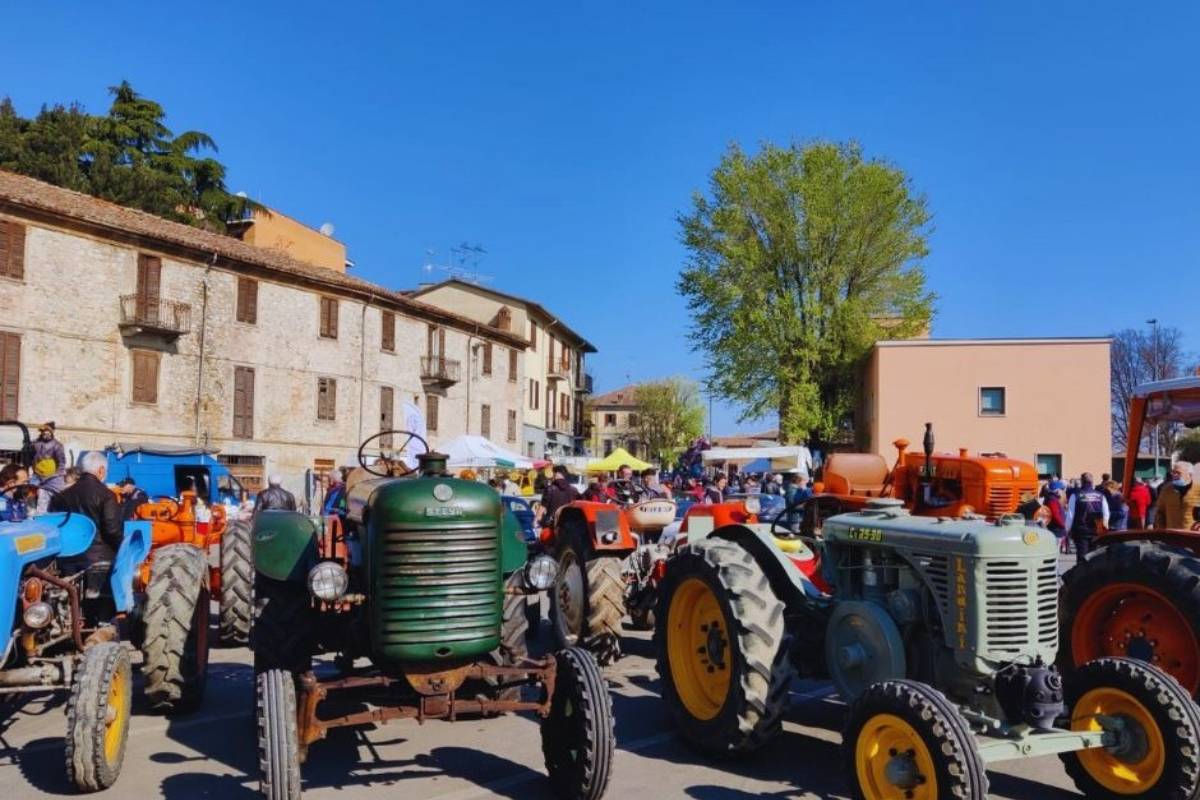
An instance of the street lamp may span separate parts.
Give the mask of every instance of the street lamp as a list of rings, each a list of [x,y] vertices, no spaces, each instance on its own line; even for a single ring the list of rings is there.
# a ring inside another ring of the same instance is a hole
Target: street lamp
[[[1158,381],[1158,336],[1157,331],[1158,321],[1155,317],[1146,321],[1152,328],[1152,381]],[[1157,420],[1153,427],[1154,478],[1157,481],[1159,474],[1160,445],[1159,428]]]

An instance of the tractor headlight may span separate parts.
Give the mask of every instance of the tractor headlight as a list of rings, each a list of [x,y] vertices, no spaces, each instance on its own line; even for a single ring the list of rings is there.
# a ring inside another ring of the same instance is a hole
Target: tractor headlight
[[[337,563],[330,561],[325,561],[319,563],[310,570],[307,579],[308,587],[311,594],[318,599],[329,602],[336,601],[344,595],[348,588],[349,581],[347,572]]]
[[[762,509],[760,497],[752,496],[744,499],[744,507],[746,512],[751,515],[758,515]]]
[[[32,629],[40,629],[46,626],[52,621],[54,614],[52,607],[48,603],[39,601],[31,604],[26,607],[23,613],[23,622],[26,627]]]
[[[546,590],[553,586],[557,578],[558,566],[556,561],[548,555],[542,554],[527,562],[525,569],[525,581],[528,587],[537,590]]]

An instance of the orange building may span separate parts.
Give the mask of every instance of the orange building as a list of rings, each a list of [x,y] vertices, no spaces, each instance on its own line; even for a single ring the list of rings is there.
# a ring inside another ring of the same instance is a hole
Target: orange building
[[[250,245],[279,252],[298,261],[344,273],[348,265],[346,246],[332,237],[333,227],[327,223],[318,231],[273,209],[262,211],[252,211],[245,218],[229,223],[229,232]]]
[[[858,427],[859,445],[894,461],[893,440],[904,437],[919,449],[926,421],[933,423],[938,451],[1000,452],[1036,464],[1040,475],[1078,476],[1082,471],[1091,471],[1098,477],[1111,469],[1110,340],[1106,338],[1043,338],[1039,339],[920,339],[877,342],[867,362]]]

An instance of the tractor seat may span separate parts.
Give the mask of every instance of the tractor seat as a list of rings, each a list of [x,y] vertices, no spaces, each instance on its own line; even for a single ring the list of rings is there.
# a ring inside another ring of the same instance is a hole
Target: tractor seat
[[[830,455],[824,469],[823,476],[825,491],[832,494],[847,495],[876,496],[880,495],[889,472],[886,460],[881,455],[864,453],[835,453]]]

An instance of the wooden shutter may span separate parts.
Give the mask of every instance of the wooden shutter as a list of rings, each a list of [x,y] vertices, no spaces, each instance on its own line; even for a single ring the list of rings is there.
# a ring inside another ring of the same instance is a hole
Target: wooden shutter
[[[385,310],[382,314],[381,343],[382,350],[391,352],[395,350],[395,313]]]
[[[249,439],[253,437],[254,385],[255,372],[253,368],[241,366],[236,366],[234,376],[234,400],[233,437]]]
[[[537,324],[532,321],[530,323],[530,351],[537,351],[537,338],[538,328]]]
[[[15,222],[0,221],[0,275],[17,279],[23,279],[25,232],[25,227]]]
[[[509,372],[508,376],[508,380],[515,383],[518,379],[518,354],[517,350],[509,348],[508,353],[508,368]]]
[[[138,321],[153,322],[158,322],[161,282],[161,258],[144,254],[138,254],[136,301],[136,312]]]
[[[481,418],[480,427],[481,435],[485,438],[490,438],[491,432],[491,406],[484,403],[481,407]]]
[[[0,332],[0,419],[15,420],[19,418],[20,368],[21,338],[18,334],[7,332]]]
[[[326,338],[330,338],[334,339],[338,338],[338,302],[336,298],[324,297],[320,297],[320,336]]]
[[[336,380],[332,378],[323,378],[318,378],[318,419],[325,420],[336,420]]]
[[[426,426],[428,431],[434,432],[438,430],[439,402],[439,398],[435,395],[428,395],[426,399]]]
[[[237,290],[237,321],[256,325],[257,317],[257,290],[258,282],[249,278],[239,278]]]
[[[394,429],[394,389],[389,386],[381,386],[380,391],[380,431],[388,431]],[[390,448],[392,444],[392,435],[381,437],[380,447]]]
[[[516,441],[516,419],[517,415],[515,410],[507,410],[507,441]]]
[[[160,353],[148,350],[131,350],[132,370],[132,401],[138,403],[157,404],[157,391],[159,374]]]
[[[488,342],[484,344],[483,355],[483,361],[482,374],[489,377],[492,373],[493,357],[493,347],[492,343]]]
[[[437,357],[444,360],[446,347],[446,330],[443,328],[438,328]]]

